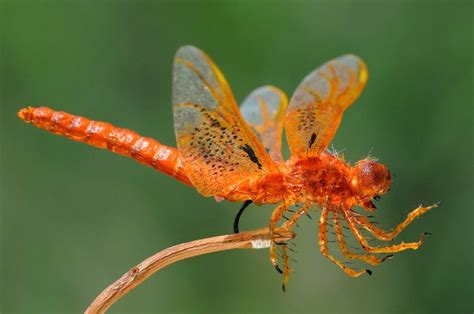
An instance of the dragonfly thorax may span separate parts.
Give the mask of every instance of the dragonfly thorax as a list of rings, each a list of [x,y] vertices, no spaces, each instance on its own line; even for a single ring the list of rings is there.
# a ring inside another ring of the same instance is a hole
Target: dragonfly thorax
[[[296,198],[302,201],[310,200],[318,205],[322,206],[341,207],[347,200],[353,196],[353,192],[350,184],[351,180],[351,167],[344,161],[326,152],[316,157],[300,158],[296,157],[289,160],[288,165],[288,171],[286,181],[289,192]]]

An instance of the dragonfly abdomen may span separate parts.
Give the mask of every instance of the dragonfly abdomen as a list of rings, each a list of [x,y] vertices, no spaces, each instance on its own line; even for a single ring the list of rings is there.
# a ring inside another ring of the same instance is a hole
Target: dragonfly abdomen
[[[105,122],[95,121],[82,117],[44,107],[35,108],[29,107],[23,109],[18,112],[18,116],[26,122],[31,123],[37,127],[44,129],[54,134],[60,135],[70,139],[114,152],[134,159],[141,163],[154,168],[157,170],[175,178],[185,184],[192,185],[183,170],[178,151],[175,149],[162,144],[154,139],[142,136],[135,132],[117,127]]]

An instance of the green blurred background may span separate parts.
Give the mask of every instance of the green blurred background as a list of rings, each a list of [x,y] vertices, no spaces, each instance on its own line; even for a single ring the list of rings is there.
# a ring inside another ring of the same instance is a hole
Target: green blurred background
[[[420,250],[400,253],[393,260],[373,269],[374,275],[351,279],[318,253],[316,221],[304,220],[298,231],[296,263],[286,295],[280,289],[280,278],[268,261],[267,251],[234,251],[200,257],[173,265],[154,276],[111,308],[113,312],[241,313],[414,312],[472,313],[473,309],[473,238],[472,229],[473,161],[473,1],[368,1],[356,3],[348,1],[224,1],[220,2],[150,1],[4,1],[0,2],[0,22],[2,34],[1,77],[1,313],[53,313],[81,312],[103,288],[142,259],[167,246],[204,237],[229,233],[239,204],[226,202],[220,204],[140,164],[117,155],[45,133],[16,119],[16,111],[25,105],[47,106],[126,127],[174,146],[171,100],[171,67],[174,52],[182,45],[193,44],[208,52],[225,73],[239,102],[254,88],[269,83],[280,87],[290,95],[306,73],[329,59],[350,52],[360,55],[368,64],[370,76],[366,89],[356,104],[347,111],[333,144],[352,161],[364,158],[370,150],[397,175],[391,192],[379,202],[378,220],[388,229],[419,204],[443,201],[443,205],[415,222],[396,240],[415,240],[423,230],[433,233]],[[266,225],[272,208],[251,206],[242,219],[242,230]]]

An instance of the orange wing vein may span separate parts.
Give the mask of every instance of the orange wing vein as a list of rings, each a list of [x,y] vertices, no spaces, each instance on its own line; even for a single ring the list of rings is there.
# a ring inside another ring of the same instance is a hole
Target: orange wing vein
[[[282,141],[281,137],[284,125],[284,119],[288,101],[284,92],[277,88],[272,86],[263,86],[253,91],[243,102],[240,108],[241,113],[245,120],[251,127],[266,150],[274,161],[282,161],[281,145]]]
[[[207,55],[196,47],[186,46],[179,49],[175,57],[173,73],[173,104],[175,131],[178,149],[182,158],[186,174],[198,191],[204,196],[224,195],[241,181],[261,176],[268,171],[273,171],[275,165],[255,135],[243,119],[239,111],[231,91],[223,75]]]
[[[290,101],[285,122],[285,129],[290,150],[293,155],[317,156],[326,149],[334,136],[340,123],[343,113],[354,101],[360,94],[366,83],[368,76],[367,68],[364,62],[358,57],[354,55],[343,55],[324,64],[306,76],[296,90]]]

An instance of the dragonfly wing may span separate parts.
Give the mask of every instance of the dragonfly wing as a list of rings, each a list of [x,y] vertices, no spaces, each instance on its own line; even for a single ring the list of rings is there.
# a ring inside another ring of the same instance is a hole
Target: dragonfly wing
[[[297,155],[317,156],[326,149],[334,136],[340,123],[343,113],[360,94],[366,83],[368,76],[367,68],[364,62],[358,57],[354,55],[343,55],[324,64],[306,76],[296,90],[289,103],[285,123],[285,129],[291,153]]]
[[[285,114],[288,101],[284,92],[277,88],[272,86],[263,86],[253,91],[243,102],[240,108],[241,113],[245,120],[250,126],[270,156],[274,161],[282,161],[281,142],[281,138],[284,125]]]
[[[223,75],[209,57],[196,47],[186,46],[179,49],[175,57],[173,72],[173,106],[175,130],[178,149],[183,159],[185,171],[190,180],[199,192],[205,196],[218,195],[223,195],[241,181],[262,175],[276,166],[242,117],[239,111],[230,89]]]

